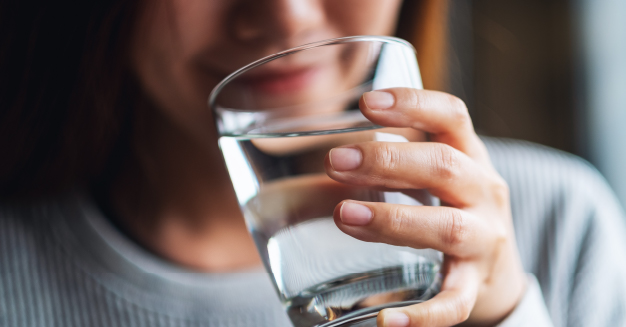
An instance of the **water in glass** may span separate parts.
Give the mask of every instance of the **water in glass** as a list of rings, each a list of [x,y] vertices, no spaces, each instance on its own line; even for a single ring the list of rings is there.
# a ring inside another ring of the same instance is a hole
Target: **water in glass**
[[[325,117],[324,124],[306,132],[282,134],[259,132],[244,136],[221,136],[219,143],[247,224],[289,317],[296,327],[329,326],[375,326],[376,313],[383,308],[408,305],[429,299],[439,291],[441,256],[439,252],[427,249],[415,249],[360,241],[341,232],[333,220],[333,212],[338,203],[346,199],[414,205],[433,205],[434,198],[424,191],[410,197],[400,192],[388,192],[342,184],[329,178],[324,171],[324,157],[331,148],[342,144],[375,140],[398,140],[398,136],[382,133],[373,126],[360,127],[354,116],[360,112],[344,112],[331,119]],[[272,126],[283,128],[302,130],[301,121],[284,119]],[[273,125],[265,121],[266,128]]]

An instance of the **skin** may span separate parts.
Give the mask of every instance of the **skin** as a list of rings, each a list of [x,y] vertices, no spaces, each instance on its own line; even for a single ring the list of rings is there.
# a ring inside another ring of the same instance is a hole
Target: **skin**
[[[338,36],[366,34],[390,35],[394,29],[400,1],[358,0],[280,0],[252,1],[162,0],[147,3],[138,18],[131,48],[131,64],[152,106],[137,127],[134,158],[114,181],[110,191],[110,202],[122,229],[142,246],[171,261],[198,271],[227,272],[260,266],[260,260],[248,234],[218,149],[211,115],[205,103],[211,88],[228,73],[255,59],[297,45]],[[394,143],[368,142],[342,146],[356,151],[330,151],[324,162],[328,176],[341,183],[411,190],[427,188],[447,205],[440,207],[413,207],[346,200],[339,203],[335,210],[335,223],[344,232],[362,240],[440,250],[445,254],[444,281],[441,293],[430,301],[409,307],[383,310],[378,318],[378,326],[448,326],[463,322],[479,326],[495,325],[510,313],[524,292],[525,280],[514,238],[507,185],[491,166],[487,151],[474,131],[465,106],[459,99],[444,93],[409,89],[389,89],[393,104],[387,109],[375,109],[373,98],[365,94],[360,105],[365,116],[379,125],[408,128],[430,133],[431,142]],[[368,219],[361,219],[358,204],[371,212]]]

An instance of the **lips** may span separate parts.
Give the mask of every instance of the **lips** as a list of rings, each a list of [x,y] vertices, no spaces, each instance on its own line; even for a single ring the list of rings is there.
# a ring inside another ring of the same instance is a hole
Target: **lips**
[[[312,67],[308,67],[304,68],[289,69],[275,70],[270,70],[262,72],[257,72],[248,75],[240,76],[238,82],[256,92],[260,92],[275,95],[296,92],[305,88],[311,84],[318,73],[319,69]]]

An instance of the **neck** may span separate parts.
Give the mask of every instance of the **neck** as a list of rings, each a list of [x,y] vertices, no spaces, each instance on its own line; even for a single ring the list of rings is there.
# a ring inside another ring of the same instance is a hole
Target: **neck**
[[[260,260],[248,233],[215,139],[200,143],[197,139],[185,133],[172,122],[157,115],[145,128],[140,129],[135,137],[133,158],[114,182],[110,192],[111,206],[117,217],[116,223],[132,238],[149,250],[171,261],[197,270],[218,272],[238,270],[260,265]]]

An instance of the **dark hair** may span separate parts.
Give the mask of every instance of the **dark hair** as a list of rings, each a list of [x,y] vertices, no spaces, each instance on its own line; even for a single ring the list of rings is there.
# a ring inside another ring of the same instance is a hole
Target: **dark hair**
[[[137,7],[136,1],[124,0],[98,0],[66,2],[36,1],[0,1],[0,197],[29,196],[60,190],[96,177],[104,171],[116,141],[123,132],[136,86],[126,64],[128,39]]]
[[[141,100],[141,91],[129,69],[128,58],[130,36],[139,5],[138,0],[95,0],[71,2],[31,1],[27,2],[0,0],[0,197],[28,197],[58,192],[81,184],[86,186],[105,180],[115,174],[115,168],[127,156],[135,117],[133,112]],[[418,10],[417,0],[405,0],[401,12],[398,35],[411,40],[415,34],[413,21]]]

